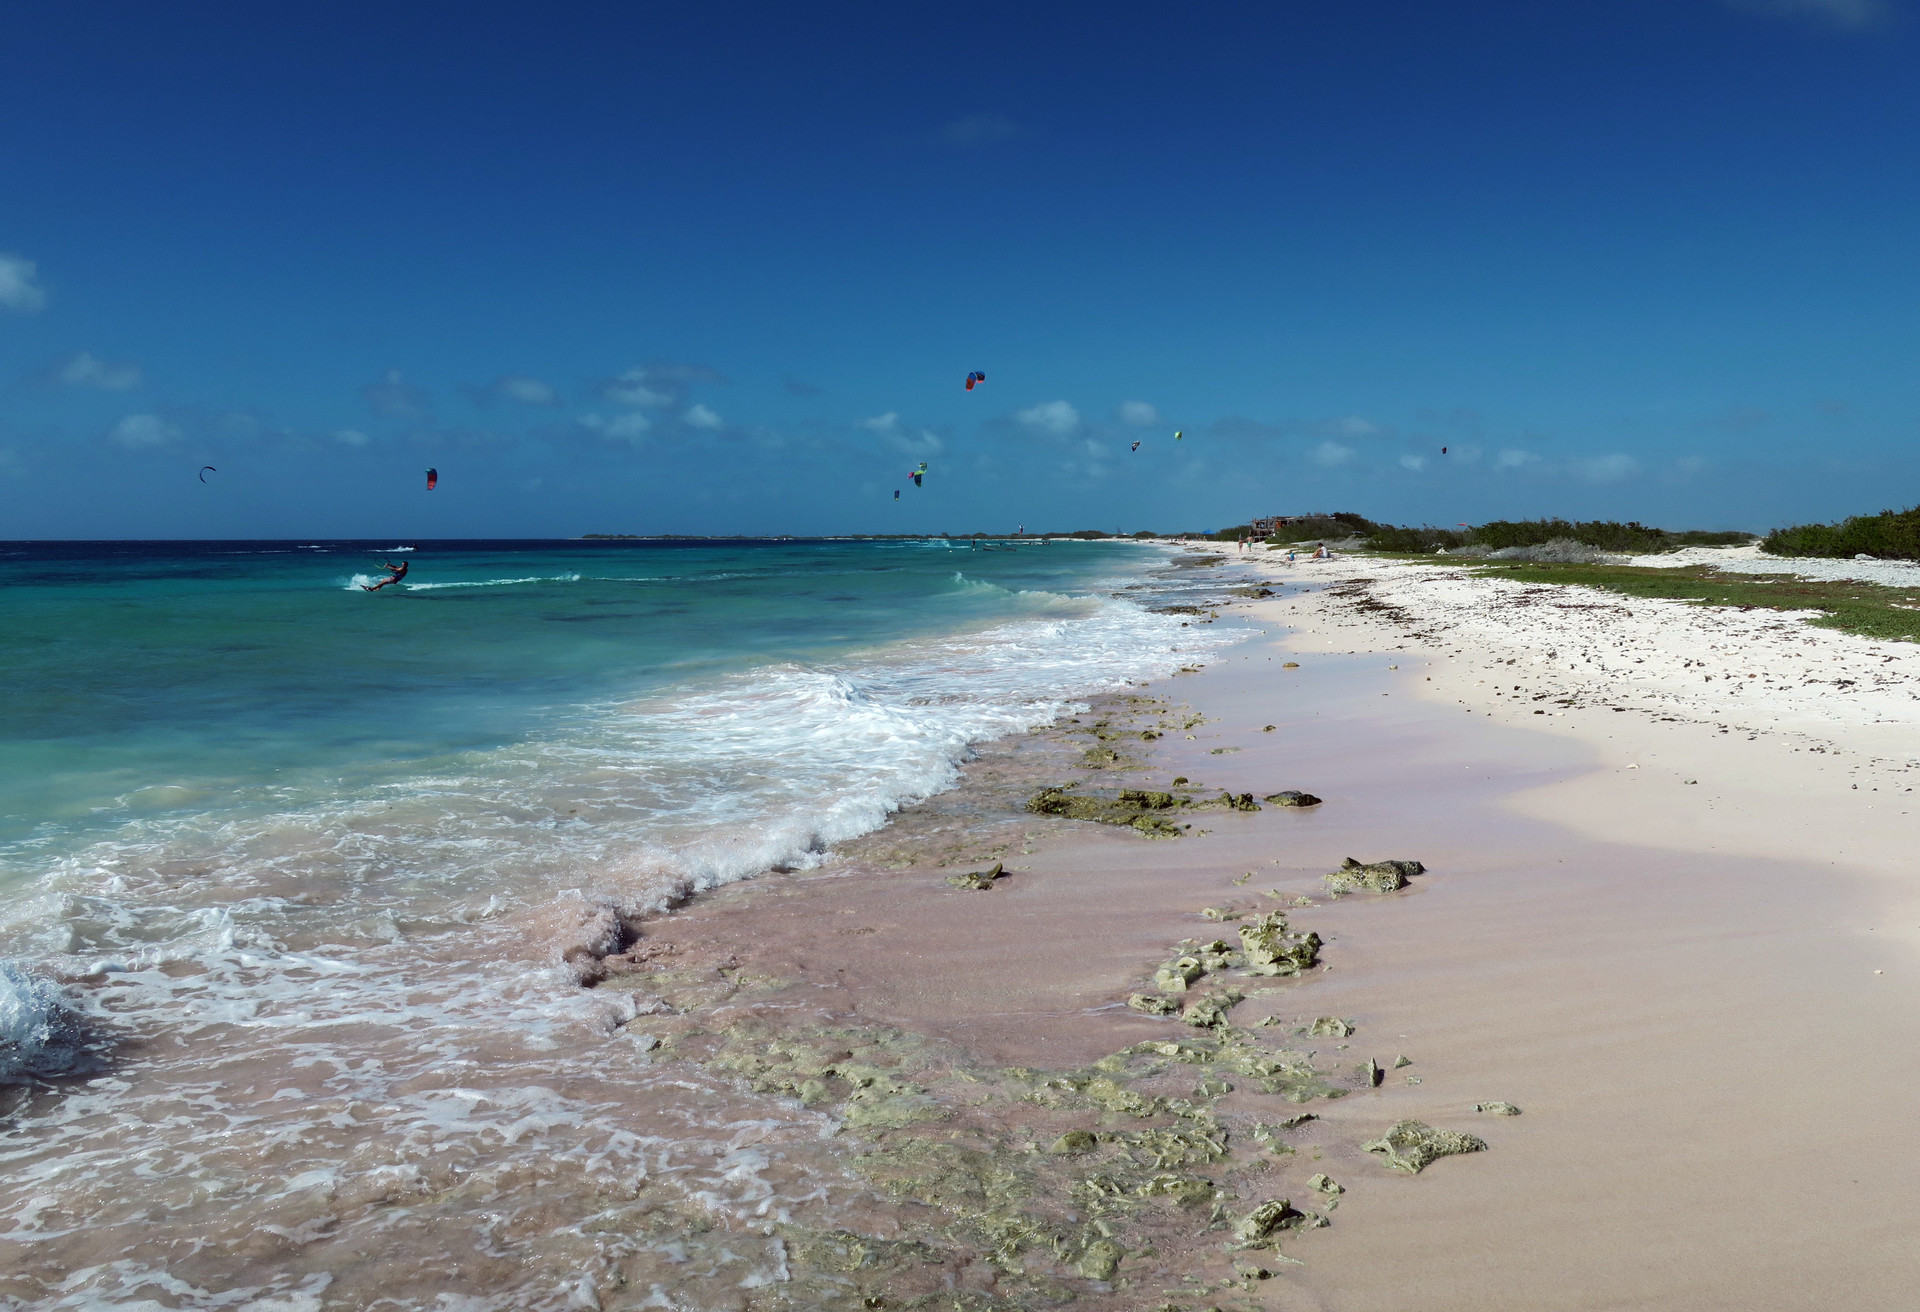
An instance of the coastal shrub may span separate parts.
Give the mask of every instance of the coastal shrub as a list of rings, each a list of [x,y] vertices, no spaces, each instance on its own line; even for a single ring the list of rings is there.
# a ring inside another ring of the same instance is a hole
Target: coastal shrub
[[[1920,506],[1899,511],[1885,510],[1875,515],[1851,517],[1836,524],[1808,524],[1773,530],[1761,543],[1762,550],[1771,555],[1794,557],[1850,557],[1861,554],[1888,559],[1920,559]]]
[[[1541,544],[1501,548],[1490,553],[1491,558],[1503,560],[1519,560],[1541,563],[1586,564],[1624,563],[1622,557],[1568,538],[1557,538]]]
[[[1492,521],[1472,528],[1468,537],[1497,551],[1507,548],[1541,546],[1560,538],[1618,553],[1645,554],[1663,553],[1691,546],[1730,546],[1752,541],[1753,534],[1736,531],[1672,531],[1643,525],[1638,522],[1596,521],[1572,522],[1562,519],[1542,519],[1529,521]]]
[[[1353,512],[1338,512],[1331,514],[1317,514],[1300,517],[1282,526],[1277,533],[1265,540],[1269,545],[1287,545],[1303,542],[1333,541],[1366,537],[1387,527]]]
[[[1441,548],[1451,551],[1463,546],[1467,540],[1466,535],[1457,531],[1425,525],[1418,527],[1393,526],[1381,525],[1366,539],[1366,546],[1371,550],[1402,553],[1431,553]]]

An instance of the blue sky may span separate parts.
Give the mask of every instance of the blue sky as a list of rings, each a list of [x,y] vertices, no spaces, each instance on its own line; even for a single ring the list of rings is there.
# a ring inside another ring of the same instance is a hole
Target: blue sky
[[[1547,514],[1754,529],[1920,501],[1920,0],[1614,0],[1468,4],[773,6],[101,5],[82,2],[14,11],[0,96],[0,537],[481,536],[1197,527],[1316,508],[1434,524]]]

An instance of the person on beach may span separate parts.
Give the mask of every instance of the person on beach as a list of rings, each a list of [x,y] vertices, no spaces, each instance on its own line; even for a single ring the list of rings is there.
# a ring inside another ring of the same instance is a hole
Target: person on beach
[[[389,577],[373,585],[361,585],[364,591],[373,592],[402,580],[406,577],[409,568],[408,563],[404,561],[396,564],[382,560],[382,567],[389,571]]]

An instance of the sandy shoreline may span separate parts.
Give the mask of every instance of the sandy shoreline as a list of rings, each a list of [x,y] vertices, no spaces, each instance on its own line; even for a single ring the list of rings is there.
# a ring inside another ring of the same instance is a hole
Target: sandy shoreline
[[[1202,907],[1254,916],[1278,906],[1325,940],[1320,967],[1296,979],[1242,982],[1233,1027],[1306,1053],[1345,1096],[1294,1104],[1241,1085],[1205,1103],[1232,1146],[1222,1159],[1183,1172],[1217,1186],[1212,1229],[1180,1209],[1114,1213],[1124,1255],[1110,1279],[1074,1288],[1087,1307],[1517,1308],[1902,1306],[1915,1263],[1904,1233],[1920,1207],[1895,1151],[1915,1075],[1920,903],[1907,881],[1911,778],[1889,718],[1906,689],[1891,675],[1860,686],[1877,716],[1785,698],[1746,707],[1692,663],[1736,644],[1717,611],[1615,618],[1650,625],[1660,670],[1617,679],[1590,655],[1546,660],[1532,607],[1504,624],[1498,597],[1443,601],[1461,583],[1367,561],[1303,567],[1266,564],[1283,594],[1235,611],[1252,635],[1202,672],[1141,690],[1160,722],[1190,705],[1206,722],[1126,748],[1145,768],[1076,769],[1073,778],[1138,786],[1185,776],[1211,793],[1306,788],[1326,799],[1314,810],[1198,811],[1194,836],[1156,843],[1124,830],[1019,814],[1017,799],[1075,762],[1085,724],[990,749],[961,790],[855,845],[824,872],[726,889],[648,927],[645,944],[689,980],[705,971],[792,1023],[900,1026],[985,1082],[995,1068],[1077,1071],[1134,1043],[1192,1038],[1193,1028],[1125,1008],[1177,940],[1234,936]],[[1108,1159],[1052,1159],[1027,1136],[1069,1120],[991,1091],[952,1127],[1056,1191],[1054,1223],[1086,1225],[1082,1182]],[[1229,1251],[1233,1219],[1269,1196],[1316,1209],[1308,1177],[1322,1172],[1346,1187],[1330,1226],[1285,1234],[1283,1259]],[[1492,1149],[1400,1176],[1359,1147],[1406,1117],[1484,1137]],[[1430,871],[1397,894],[1326,899],[1319,877],[1345,857],[1422,859]],[[987,1306],[1025,1306],[1036,1287],[1009,1282],[1004,1264],[971,1262],[960,1282]],[[1846,636],[1815,630],[1808,669],[1889,663]],[[1270,1154],[1246,1130],[1304,1108],[1319,1116]],[[985,893],[946,888],[943,876],[994,858],[1012,873]],[[1567,611],[1545,650],[1593,638],[1593,611]],[[1104,1138],[1138,1122],[1094,1106],[1077,1121]],[[1348,1038],[1296,1035],[1314,1015],[1354,1021]],[[1788,624],[1769,637],[1795,655],[1805,639]],[[1387,1071],[1378,1089],[1352,1073],[1370,1058]],[[1511,1119],[1473,1111],[1496,1098],[1524,1109]],[[1270,1280],[1236,1274],[1235,1262],[1263,1261]],[[1726,661],[1752,663],[1753,634]]]

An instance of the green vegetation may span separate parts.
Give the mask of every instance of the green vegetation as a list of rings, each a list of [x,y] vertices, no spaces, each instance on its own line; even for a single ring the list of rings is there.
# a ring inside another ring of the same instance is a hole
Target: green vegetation
[[[1469,542],[1468,533],[1429,526],[1413,527],[1381,525],[1370,536],[1367,544],[1370,550],[1409,554],[1430,554],[1442,548],[1455,550]]]
[[[1631,522],[1546,520],[1494,521],[1472,527],[1398,526],[1374,522],[1358,514],[1343,513],[1305,517],[1288,524],[1267,542],[1276,545],[1364,536],[1368,550],[1419,555],[1471,547],[1487,552],[1510,548],[1540,546],[1552,541],[1571,541],[1603,551],[1638,554],[1662,553],[1690,546],[1725,546],[1746,543],[1755,535],[1738,531],[1673,531]],[[1232,541],[1251,531],[1246,524],[1209,535],[1216,541]],[[1920,520],[1913,526],[1916,554],[1920,554]]]
[[[1754,535],[1736,531],[1673,531],[1644,525],[1637,522],[1595,521],[1573,522],[1559,518],[1522,521],[1494,521],[1462,529],[1378,525],[1370,534],[1367,545],[1372,550],[1423,555],[1443,548],[1452,551],[1471,545],[1494,551],[1510,548],[1540,546],[1553,541],[1572,541],[1604,551],[1635,554],[1662,553],[1692,546],[1729,546],[1749,542]]]
[[[1338,512],[1330,514],[1318,514],[1299,517],[1284,525],[1280,533],[1267,539],[1268,543],[1281,545],[1302,541],[1336,540],[1372,534],[1385,527],[1358,514],[1349,512]],[[1243,524],[1219,531],[1209,536],[1216,541],[1232,541],[1252,534],[1252,524]]]
[[[1691,546],[1728,546],[1749,542],[1755,535],[1743,532],[1671,531],[1631,522],[1600,521],[1570,522],[1560,518],[1525,521],[1493,521],[1469,529],[1470,540],[1494,549],[1540,545],[1553,540],[1567,539],[1607,551],[1637,554],[1665,552]]]
[[[1639,568],[1623,566],[1525,563],[1484,565],[1481,571],[1494,577],[1545,584],[1577,584],[1632,596],[1690,601],[1697,604],[1781,611],[1812,610],[1823,613],[1809,623],[1883,640],[1920,642],[1920,588],[1894,588],[1853,581],[1811,581],[1784,576],[1754,577],[1727,575],[1707,567],[1671,568]]]
[[[1810,524],[1774,530],[1761,542],[1763,552],[1786,557],[1850,557],[1863,553],[1877,558],[1920,559],[1920,507],[1899,511],[1887,510],[1871,516],[1853,516],[1837,524]]]

